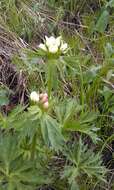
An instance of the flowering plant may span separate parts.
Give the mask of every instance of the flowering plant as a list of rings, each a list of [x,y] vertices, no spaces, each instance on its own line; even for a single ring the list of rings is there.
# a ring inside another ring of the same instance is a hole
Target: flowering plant
[[[47,64],[45,66],[47,87],[48,87],[48,97],[50,98],[51,93],[52,89],[56,87],[55,82],[57,79],[57,74],[58,76],[57,72],[59,67],[59,63],[61,62],[59,58],[60,56],[65,54],[66,52],[67,54],[68,48],[68,44],[64,42],[61,36],[60,36],[56,38],[52,36],[50,37],[45,36],[44,43],[39,44],[39,48],[43,53],[43,55],[46,55],[48,59],[46,59]],[[61,71],[61,68],[60,69]]]
[[[41,43],[39,46],[39,48],[46,52],[47,52],[51,54],[58,54],[56,53],[61,54],[65,54],[67,52],[68,48],[68,44],[63,41],[61,36],[60,36],[56,38],[52,36],[48,38],[46,35],[45,38],[44,43]]]
[[[32,93],[31,91],[30,97],[31,101],[36,102],[34,103],[39,103],[40,107],[41,105],[43,109],[47,110],[49,106],[48,100],[48,96],[47,93],[42,93],[40,94],[35,91],[33,91]]]

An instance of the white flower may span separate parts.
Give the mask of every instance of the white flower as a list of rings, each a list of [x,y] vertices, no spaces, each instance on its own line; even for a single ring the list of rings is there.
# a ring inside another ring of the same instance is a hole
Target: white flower
[[[36,91],[32,91],[34,92],[31,92],[30,97],[31,100],[35,102],[39,102],[39,95]]]
[[[58,46],[60,45],[60,41],[59,38],[57,39],[52,36],[49,38],[46,36],[45,35],[46,40],[45,43],[50,53],[54,54],[58,52]]]
[[[56,38],[52,36],[50,37],[45,36],[45,39],[44,44],[40,44],[39,47],[40,48],[45,51],[49,52],[53,54],[56,54],[57,52],[62,53],[66,53],[68,49],[68,47],[67,43],[64,43],[61,36],[60,36]]]
[[[42,42],[39,46],[39,48],[45,51],[47,51],[47,49],[45,45],[46,44],[42,44]]]
[[[45,43],[47,47],[54,46],[58,46],[59,47],[61,43],[61,36],[60,36],[56,38],[52,36],[49,38],[46,36],[45,35],[46,40]]]

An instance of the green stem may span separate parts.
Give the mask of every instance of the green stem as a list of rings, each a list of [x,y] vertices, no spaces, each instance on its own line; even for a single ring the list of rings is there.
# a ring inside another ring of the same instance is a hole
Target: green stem
[[[48,63],[47,64],[47,79],[48,93],[48,97],[50,100],[51,93],[53,86],[56,73],[55,72],[55,66],[56,68],[55,63],[56,60],[54,59],[49,59]]]
[[[52,87],[52,71],[51,64],[52,63],[48,62],[48,74],[47,79],[48,93],[48,98],[50,99]]]
[[[81,85],[81,102],[82,108],[82,112],[83,114],[84,101],[84,91],[83,80],[83,76],[82,69],[79,62],[80,77]]]

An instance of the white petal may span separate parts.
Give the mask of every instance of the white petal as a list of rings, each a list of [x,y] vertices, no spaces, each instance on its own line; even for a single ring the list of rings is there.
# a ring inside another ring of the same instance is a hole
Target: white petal
[[[34,92],[31,92],[30,97],[31,100],[35,102],[39,102],[39,96],[37,92],[36,91],[32,91]]]
[[[49,38],[49,40],[50,42],[55,43],[56,42],[56,38],[52,36]]]
[[[46,35],[45,38],[47,41],[49,39]]]
[[[56,38],[56,45],[59,46],[60,46],[62,37],[60,36]]]
[[[49,46],[54,45],[56,44],[56,40],[52,35],[50,38],[46,37],[46,42],[45,42],[47,47],[49,48]]]
[[[58,46],[54,45],[55,46],[50,45],[52,46],[49,46],[49,52],[54,54],[55,53],[59,52],[58,51]]]
[[[45,45],[46,44],[42,44],[42,42],[39,46],[39,48],[45,51],[47,51],[47,49]]]
[[[68,44],[67,43],[63,43],[60,48],[60,49],[63,53],[66,52],[68,48]]]

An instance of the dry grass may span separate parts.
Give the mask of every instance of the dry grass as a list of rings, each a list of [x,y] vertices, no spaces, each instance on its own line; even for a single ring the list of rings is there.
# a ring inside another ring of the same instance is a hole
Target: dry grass
[[[10,98],[10,104],[14,104],[14,105],[20,102],[20,103],[24,103],[26,91],[26,81],[25,77],[22,72],[21,70],[20,73],[17,73],[15,66],[11,64],[11,61],[12,55],[17,54],[21,48],[22,48],[26,45],[25,44],[22,40],[17,38],[12,32],[10,32],[5,28],[1,26],[0,27],[0,86],[7,88],[11,93]]]

